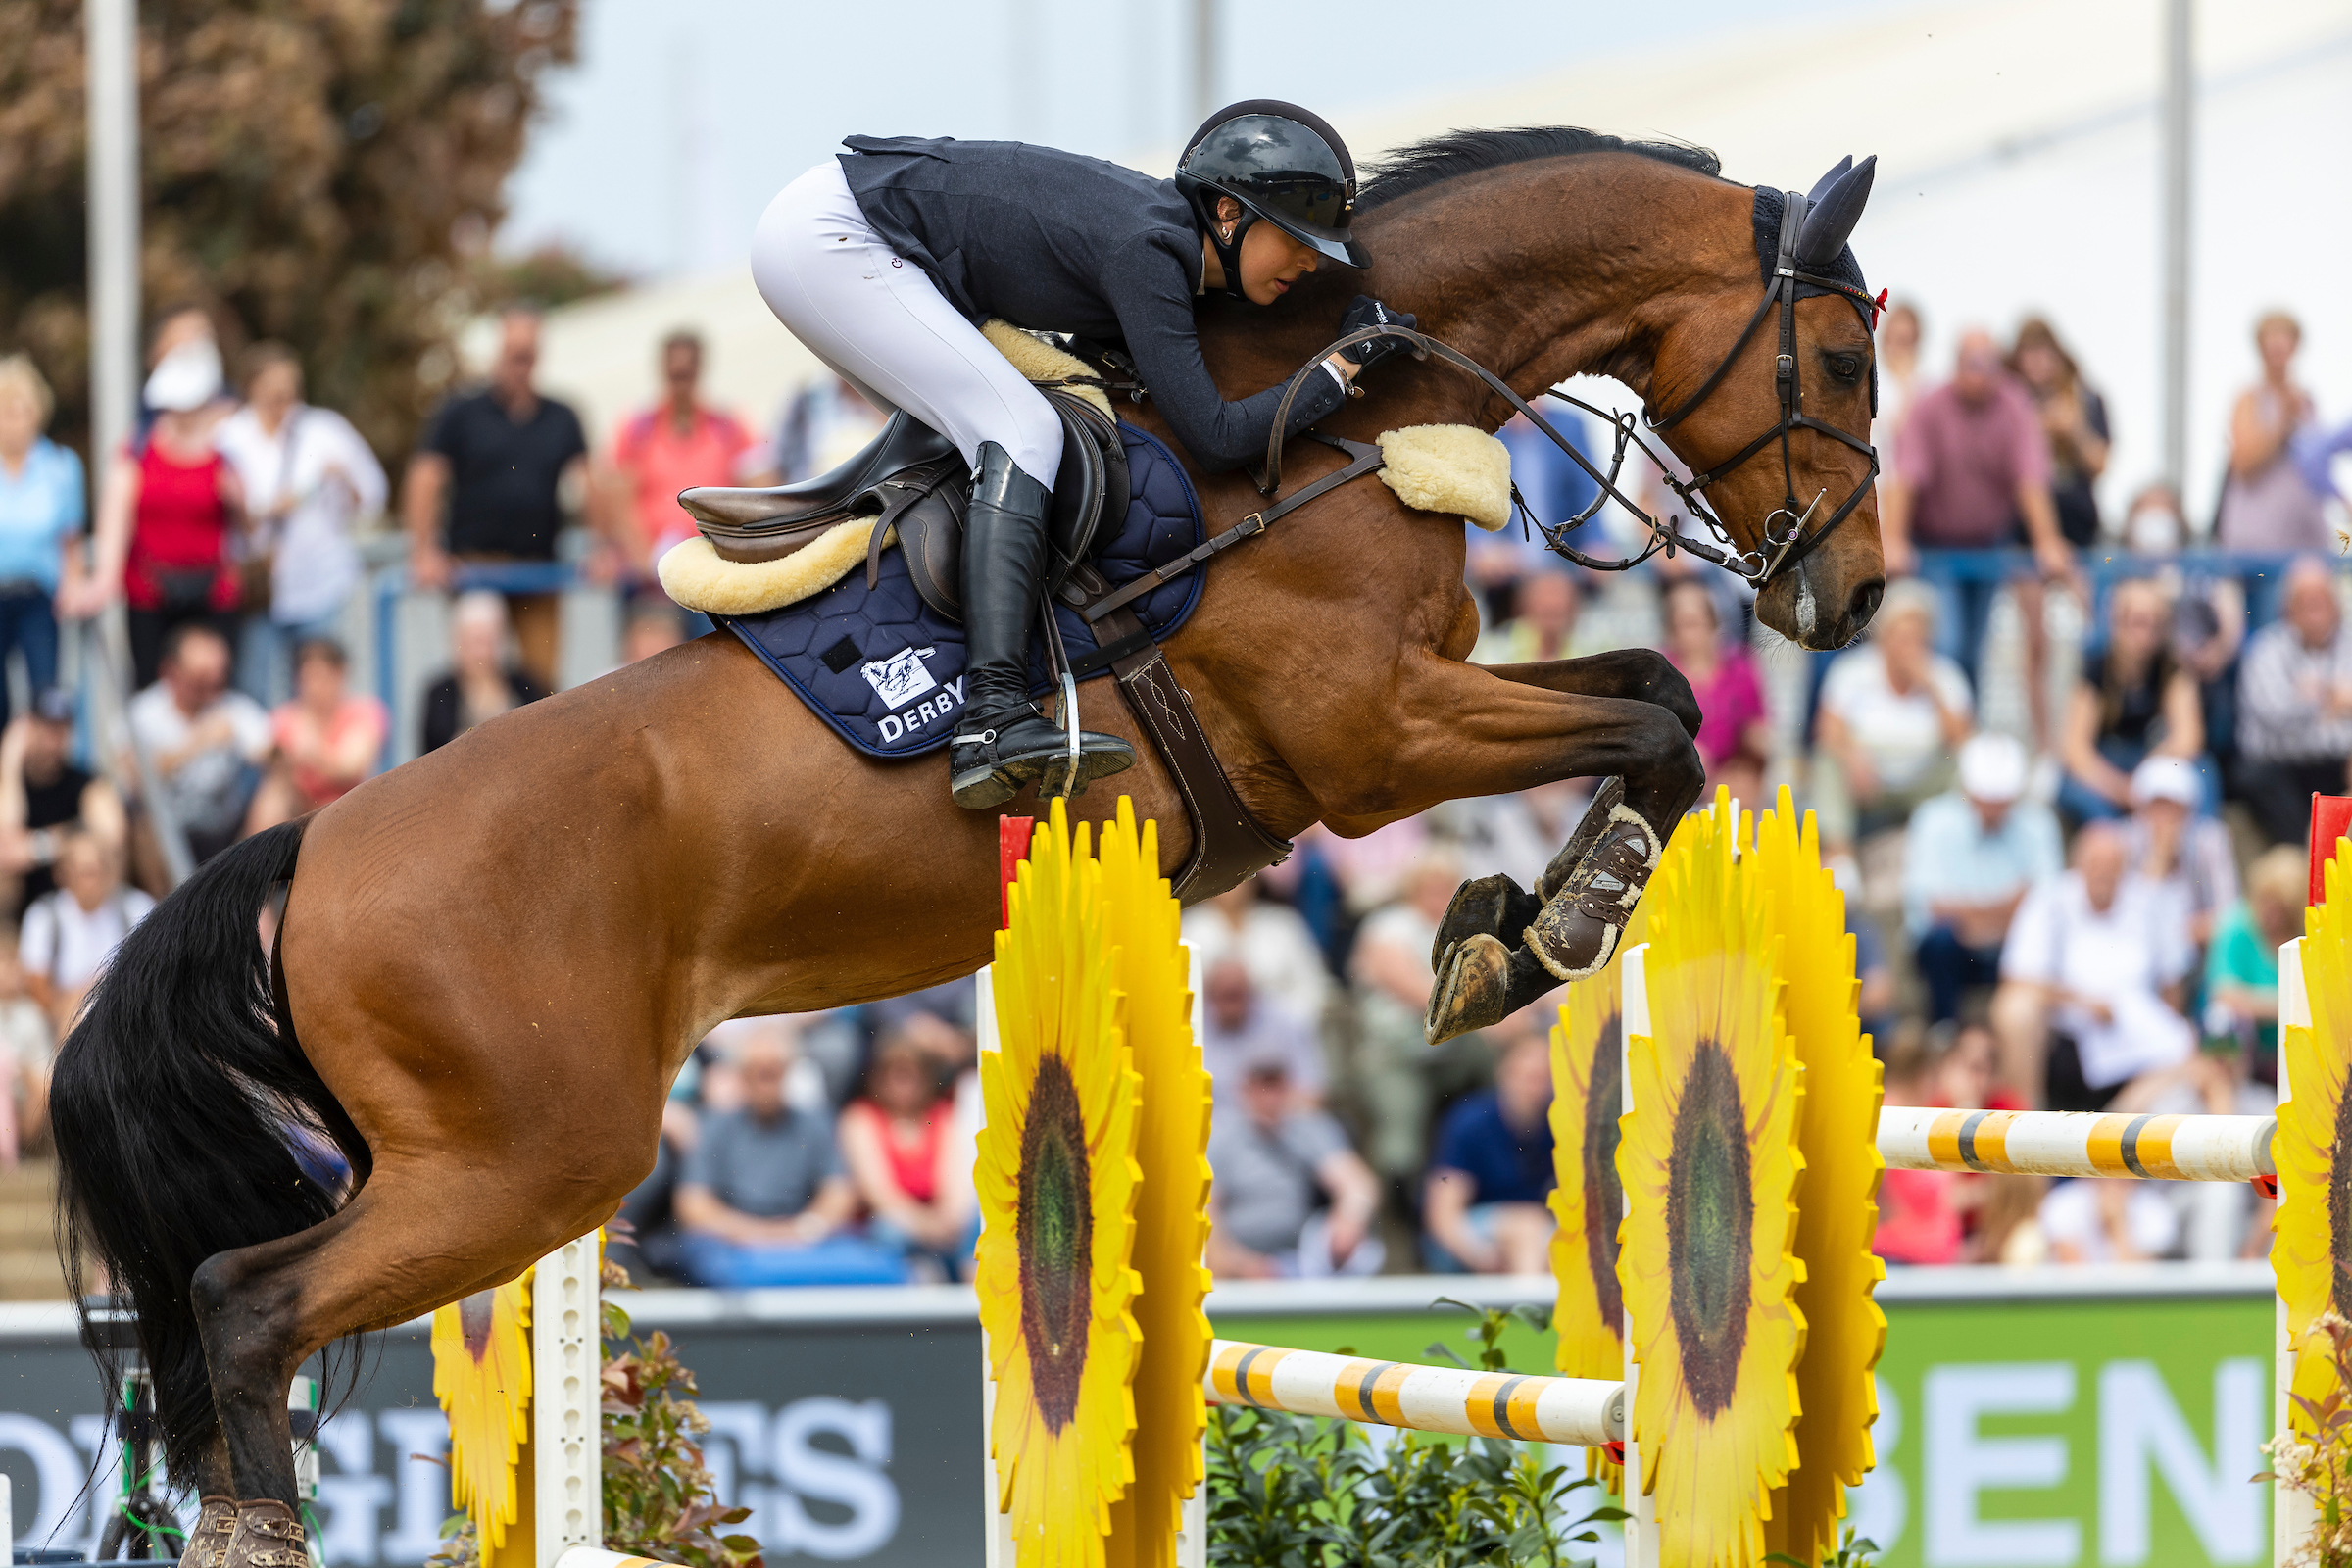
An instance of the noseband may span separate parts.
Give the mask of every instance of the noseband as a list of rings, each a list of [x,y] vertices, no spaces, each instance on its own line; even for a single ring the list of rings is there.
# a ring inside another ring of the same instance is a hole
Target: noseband
[[[1691,414],[1717,389],[1769,314],[1779,310],[1779,353],[1774,365],[1781,418],[1732,457],[1686,480],[1640,436],[1636,416],[1601,408],[1552,386],[1546,394],[1605,421],[1612,428],[1612,454],[1605,472],[1499,377],[1454,348],[1416,330],[1391,325],[1367,327],[1334,342],[1308,360],[1287,384],[1275,417],[1263,473],[1253,475],[1261,494],[1273,497],[1280,487],[1282,446],[1292,402],[1306,379],[1334,351],[1382,336],[1405,341],[1416,359],[1436,358],[1468,372],[1523,415],[1594,481],[1598,491],[1584,510],[1554,525],[1536,516],[1514,483],[1514,508],[1554,553],[1592,570],[1625,571],[1659,553],[1687,552],[1738,574],[1759,590],[1810,554],[1856,510],[1882,470],[1873,445],[1804,412],[1797,368],[1794,307],[1803,286],[1834,292],[1853,306],[1870,329],[1878,307],[1862,290],[1839,280],[1800,270],[1795,251],[1806,206],[1803,192],[1787,192],[1780,232],[1778,260],[1763,297],[1725,358],[1687,402],[1664,417],[1642,416],[1651,433],[1661,435]],[[1743,551],[1704,498],[1707,488],[1777,440],[1784,460],[1785,503],[1766,518],[1757,550]],[[1803,506],[1795,494],[1789,437],[1798,428],[1819,432],[1866,455],[1870,469],[1826,520],[1808,534],[1805,527],[1827,492]],[[1659,471],[1662,481],[1720,543],[1690,537],[1643,508],[1618,484],[1630,449],[1640,451]],[[1638,555],[1610,561],[1576,550],[1569,538],[1613,500],[1648,529],[1651,540]],[[1876,413],[1875,365],[1872,403]]]

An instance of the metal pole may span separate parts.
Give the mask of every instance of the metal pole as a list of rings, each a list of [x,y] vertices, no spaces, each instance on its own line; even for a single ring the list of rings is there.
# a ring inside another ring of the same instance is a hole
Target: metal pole
[[[1218,108],[1217,84],[1218,80],[1217,0],[1193,0],[1195,45],[1194,122],[1198,124]]]
[[[2192,0],[2166,0],[2162,142],[2163,255],[2164,265],[2162,315],[2163,373],[2162,446],[2164,474],[2178,492],[2184,482],[2187,404],[2192,128],[2193,105]]]
[[[91,475],[97,477],[130,431],[138,388],[140,204],[135,0],[85,0],[88,299],[90,341]]]

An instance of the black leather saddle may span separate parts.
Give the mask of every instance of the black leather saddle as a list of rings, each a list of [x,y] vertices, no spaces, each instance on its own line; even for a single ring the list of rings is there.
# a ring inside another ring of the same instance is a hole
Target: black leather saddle
[[[916,591],[932,611],[960,623],[960,554],[972,474],[949,440],[899,410],[872,442],[829,473],[789,485],[753,489],[695,486],[676,498],[722,560],[747,564],[779,560],[808,545],[842,522],[867,514],[878,518],[867,550],[869,585],[877,574],[880,553],[894,538],[905,553]],[[1124,517],[1130,498],[1126,454],[1114,421],[1086,400],[1054,387],[1040,388],[1062,420],[1064,437],[1060,468],[1054,480],[1049,533],[1053,554],[1045,590],[1050,594],[1089,556],[1105,517]]]

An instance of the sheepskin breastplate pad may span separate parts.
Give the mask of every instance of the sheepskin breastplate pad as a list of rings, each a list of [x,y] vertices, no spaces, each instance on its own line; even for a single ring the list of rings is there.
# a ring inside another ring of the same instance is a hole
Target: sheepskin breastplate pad
[[[858,750],[882,759],[920,756],[947,744],[964,702],[965,630],[928,611],[915,592],[902,550],[890,549],[880,556],[878,585],[869,591],[863,569],[851,570],[830,588],[779,610],[737,617],[714,617],[745,643],[821,718]],[[1160,440],[1124,423],[1119,427],[1130,469],[1130,499],[1124,519],[1103,519],[1091,566],[1115,587],[1180,558],[1204,539],[1200,508],[1182,466]],[[1196,569],[1156,588],[1130,606],[1153,637],[1163,639],[1181,626],[1198,605],[1204,574]],[[1055,611],[1067,656],[1077,665],[1098,647],[1084,619],[1058,603]],[[1031,694],[1042,695],[1051,687],[1044,655],[1032,639]],[[1109,673],[1107,666],[1080,677]]]

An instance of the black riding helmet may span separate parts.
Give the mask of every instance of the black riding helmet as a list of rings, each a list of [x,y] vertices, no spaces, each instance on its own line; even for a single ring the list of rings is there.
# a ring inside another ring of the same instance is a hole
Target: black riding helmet
[[[1309,110],[1278,100],[1248,100],[1217,111],[1192,135],[1173,178],[1188,200],[1223,267],[1226,294],[1243,299],[1239,262],[1240,243],[1255,220],[1264,219],[1330,260],[1358,269],[1369,267],[1371,259],[1350,234],[1356,172],[1346,144],[1327,122]],[[1244,210],[1229,238],[1219,236],[1215,200],[1230,195]]]

